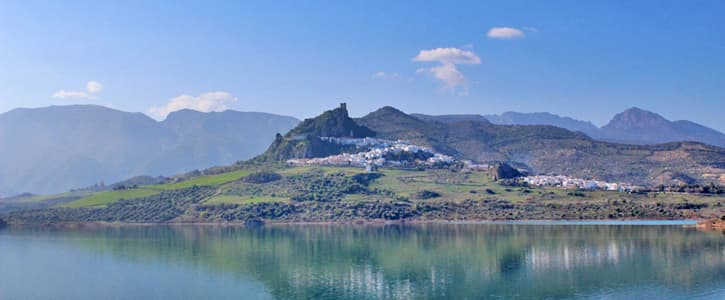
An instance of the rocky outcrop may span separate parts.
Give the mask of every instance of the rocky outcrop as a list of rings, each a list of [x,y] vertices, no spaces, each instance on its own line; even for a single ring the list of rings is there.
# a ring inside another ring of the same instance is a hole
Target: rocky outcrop
[[[505,179],[509,179],[519,177],[521,177],[523,174],[509,165],[505,163],[495,163],[489,170],[489,175],[495,180]]]

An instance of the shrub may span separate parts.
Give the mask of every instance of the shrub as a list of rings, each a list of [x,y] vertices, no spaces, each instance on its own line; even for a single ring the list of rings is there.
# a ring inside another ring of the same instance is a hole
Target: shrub
[[[253,183],[258,184],[267,183],[280,180],[282,177],[280,174],[272,172],[258,172],[249,175],[243,178],[242,181],[248,183]]]
[[[413,195],[412,195],[414,199],[424,200],[429,199],[440,197],[441,195],[440,193],[433,191],[426,190],[422,190],[422,191],[417,192]]]

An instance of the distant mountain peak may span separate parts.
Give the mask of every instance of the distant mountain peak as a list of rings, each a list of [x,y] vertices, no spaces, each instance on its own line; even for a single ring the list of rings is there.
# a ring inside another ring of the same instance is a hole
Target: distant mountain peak
[[[645,128],[670,127],[670,121],[666,119],[659,114],[636,107],[632,107],[620,113],[616,114],[610,122],[602,128],[604,129],[613,128]]]
[[[598,138],[611,141],[622,142],[628,142],[640,144],[653,144],[680,141],[696,141],[718,146],[725,147],[725,135],[715,130],[690,121],[671,121],[656,113],[635,107],[633,107],[615,115],[610,122],[601,128]]]

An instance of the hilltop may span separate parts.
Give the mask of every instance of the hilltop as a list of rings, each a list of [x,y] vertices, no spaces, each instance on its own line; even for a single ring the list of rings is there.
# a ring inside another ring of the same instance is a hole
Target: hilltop
[[[317,117],[306,119],[297,126],[284,135],[278,133],[274,141],[262,156],[263,159],[272,160],[284,160],[292,158],[301,158],[320,157],[338,154],[345,150],[350,148],[325,141],[321,138],[330,137],[341,138],[339,137],[354,138],[375,137],[376,133],[368,128],[357,124],[353,119],[349,117],[345,102],[341,103],[340,107],[326,111]]]

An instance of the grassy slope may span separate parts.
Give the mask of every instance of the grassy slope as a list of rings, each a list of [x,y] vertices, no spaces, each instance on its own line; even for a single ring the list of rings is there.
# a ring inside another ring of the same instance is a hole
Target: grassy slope
[[[243,177],[248,175],[252,172],[249,170],[239,170],[241,171],[236,171],[214,175],[202,176],[180,182],[176,183],[155,185],[148,186],[148,188],[162,190],[172,190],[184,188],[191,187],[195,185],[202,186],[213,186],[218,185],[229,182],[238,180]]]
[[[446,170],[430,170],[424,171],[410,170],[382,169],[384,176],[371,183],[369,187],[374,190],[390,192],[386,194],[348,194],[343,197],[343,201],[359,201],[388,198],[392,196],[410,198],[418,191],[427,190],[440,193],[441,197],[425,201],[446,200],[450,201],[479,200],[507,200],[512,202],[543,201],[563,202],[572,201],[605,201],[621,199],[644,200],[664,202],[725,203],[725,197],[667,193],[653,193],[649,195],[632,195],[615,192],[595,191],[583,192],[572,196],[571,191],[552,188],[530,188],[502,186],[494,181],[484,172],[457,173]],[[268,202],[289,202],[290,187],[280,183],[271,183],[258,185],[237,181],[256,170],[242,170],[215,175],[203,176],[176,183],[145,186],[131,190],[101,192],[63,205],[70,208],[89,207],[100,207],[124,199],[140,198],[157,194],[163,191],[179,189],[194,186],[217,186],[220,190],[213,196],[201,202],[205,204],[246,204]],[[349,176],[365,172],[359,168],[337,167],[297,167],[279,169],[275,171],[286,177],[312,173],[337,174],[342,173]]]
[[[157,194],[161,191],[145,188],[140,188],[136,189],[111,191],[97,193],[87,197],[62,205],[62,207],[74,208],[89,207],[95,207],[107,205],[107,204],[118,201],[122,199],[131,199],[144,197]]]
[[[97,193],[81,199],[63,205],[63,207],[75,208],[86,207],[95,207],[102,206],[124,199],[130,199],[144,197],[154,195],[166,190],[175,190],[195,186],[214,186],[238,180],[252,172],[247,170],[242,170],[214,175],[202,176],[180,182],[175,183],[144,186],[135,189],[127,190],[109,191]]]

